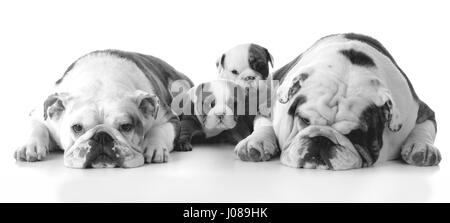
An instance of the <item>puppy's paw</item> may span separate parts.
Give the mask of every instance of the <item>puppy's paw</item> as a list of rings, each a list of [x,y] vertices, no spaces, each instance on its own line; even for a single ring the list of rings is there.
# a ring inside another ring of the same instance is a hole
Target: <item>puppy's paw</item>
[[[44,142],[41,140],[37,138],[30,138],[27,143],[17,148],[14,154],[14,158],[19,161],[26,161],[31,162],[43,160],[47,155],[49,151],[49,148],[48,143]]]
[[[180,140],[178,143],[178,145],[174,147],[174,151],[181,151],[183,152],[192,151],[192,144],[187,140]]]
[[[144,153],[146,163],[161,163],[168,162],[169,156],[169,150],[166,146],[162,145],[150,145],[146,148],[145,155]]]
[[[279,152],[278,146],[276,142],[275,138],[269,137],[264,137],[261,135],[255,134],[251,134],[246,138],[239,142],[236,146],[234,151],[239,158],[244,161],[254,161],[252,162],[266,161],[277,155]]]
[[[404,144],[401,150],[401,155],[403,160],[409,164],[419,166],[431,166],[438,165],[441,160],[441,155],[438,149],[434,145],[427,143],[414,142],[410,143]]]

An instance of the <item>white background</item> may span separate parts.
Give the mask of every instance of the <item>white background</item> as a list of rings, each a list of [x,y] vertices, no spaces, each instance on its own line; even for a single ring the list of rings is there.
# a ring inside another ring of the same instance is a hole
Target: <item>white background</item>
[[[240,201],[292,202],[313,201],[349,202],[356,201],[392,201],[409,202],[450,201],[450,154],[447,141],[449,134],[449,78],[450,4],[446,1],[260,1],[120,1],[0,1],[0,116],[2,120],[0,130],[0,201],[168,201]],[[436,111],[438,126],[436,145],[444,156],[440,167],[422,168],[408,166],[399,162],[388,162],[368,169],[342,172],[300,170],[281,166],[278,160],[256,164],[240,162],[232,154],[232,146],[207,146],[195,148],[193,152],[172,154],[172,160],[168,164],[151,165],[131,170],[74,170],[63,167],[61,155],[56,155],[41,163],[16,163],[12,156],[16,146],[23,142],[20,137],[26,125],[26,115],[35,103],[40,104],[52,85],[72,62],[80,56],[93,50],[113,48],[150,54],[161,58],[192,78],[195,83],[212,79],[216,76],[215,60],[226,50],[238,44],[252,42],[267,47],[275,59],[275,69],[280,67],[294,58],[320,37],[331,33],[355,32],[370,35],[380,40],[391,53],[408,76],[420,98]]]

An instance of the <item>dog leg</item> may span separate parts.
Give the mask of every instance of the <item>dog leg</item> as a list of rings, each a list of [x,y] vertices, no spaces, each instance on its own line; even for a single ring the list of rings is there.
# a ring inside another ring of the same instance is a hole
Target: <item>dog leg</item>
[[[427,121],[417,124],[409,135],[401,149],[401,156],[404,161],[409,164],[419,166],[431,166],[438,165],[441,160],[441,155],[439,151],[433,144],[435,139],[436,133],[435,125],[432,121],[428,120]]]
[[[176,151],[190,151],[192,150],[192,146],[191,141],[193,136],[197,133],[202,131],[202,128],[195,116],[182,116],[181,119],[180,134],[177,145],[174,149]]]
[[[252,161],[256,162],[261,161],[265,161],[269,160],[280,153],[274,130],[271,122],[267,117],[256,117],[255,121],[254,130],[252,134],[248,136],[237,144],[235,148],[235,152],[240,159],[244,161]]]
[[[30,162],[39,161],[44,159],[48,153],[51,146],[50,134],[48,129],[46,125],[40,121],[36,120],[31,120],[30,122],[31,132],[29,133],[25,143],[17,148],[14,154],[15,159],[19,161],[26,161]]]
[[[176,135],[177,128],[174,123],[170,122],[166,123],[152,127],[147,133],[144,140],[144,146],[143,144],[145,161],[148,163],[157,163],[168,162],[169,154],[174,148],[174,143],[177,133]]]

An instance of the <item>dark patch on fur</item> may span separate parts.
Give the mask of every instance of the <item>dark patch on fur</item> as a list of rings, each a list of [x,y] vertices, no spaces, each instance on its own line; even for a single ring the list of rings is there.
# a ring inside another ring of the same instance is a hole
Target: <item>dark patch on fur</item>
[[[261,74],[263,79],[267,79],[269,72],[269,63],[273,63],[272,62],[271,56],[267,49],[256,44],[251,44],[249,48],[248,57],[248,62],[251,68]]]
[[[352,64],[367,67],[374,67],[376,66],[372,58],[370,57],[366,54],[360,51],[357,51],[353,49],[348,49],[350,50],[341,50],[340,53],[344,55],[347,59],[349,59]]]
[[[356,40],[367,44],[374,48],[384,55],[388,57],[391,61],[397,68],[399,70],[406,80],[411,91],[412,95],[415,100],[418,100],[418,97],[411,83],[406,75],[403,71],[398,65],[391,54],[388,51],[379,41],[369,36],[353,33],[348,33],[343,35],[345,38],[351,40]]]
[[[55,114],[60,113],[64,110],[64,107],[61,100],[58,98],[58,94],[55,93],[47,97],[47,98],[44,102],[43,108],[44,110],[43,117],[44,115],[44,120],[47,120],[48,117],[52,118]]]
[[[365,110],[361,115],[360,120],[361,125],[360,128],[352,131],[345,136],[354,144],[356,150],[357,150],[363,159],[363,166],[369,166],[376,162],[379,156],[379,153],[383,145],[382,139],[386,121],[387,121],[382,107],[377,107],[373,105]]]
[[[307,73],[301,73],[299,77],[300,82],[301,81],[305,81],[309,76],[309,74]]]
[[[224,64],[226,55],[224,54],[223,53],[220,59],[221,60],[216,62],[216,67],[219,67],[219,65],[223,67],[224,67]]]
[[[429,108],[427,104],[420,100],[419,99],[419,104],[418,115],[416,120],[416,124],[419,124],[424,122],[428,120],[432,121],[435,127],[435,131],[437,131],[437,125],[434,111],[430,108]]]
[[[288,113],[290,116],[294,116],[296,111],[299,106],[306,102],[306,96],[302,95],[301,95],[297,97],[296,98],[292,104],[291,105],[288,111]]]

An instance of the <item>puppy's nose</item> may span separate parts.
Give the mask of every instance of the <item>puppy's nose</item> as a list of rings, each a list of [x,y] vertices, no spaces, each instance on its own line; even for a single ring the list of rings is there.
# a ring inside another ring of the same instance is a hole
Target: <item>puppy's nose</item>
[[[217,112],[219,113],[215,113],[216,117],[220,120],[223,120],[225,115],[225,113],[223,112]]]
[[[103,131],[99,132],[98,132],[91,138],[95,141],[100,144],[105,145],[110,143],[113,142],[114,139],[107,133]]]
[[[254,76],[247,76],[242,79],[245,81],[251,81],[256,79],[256,77]]]

